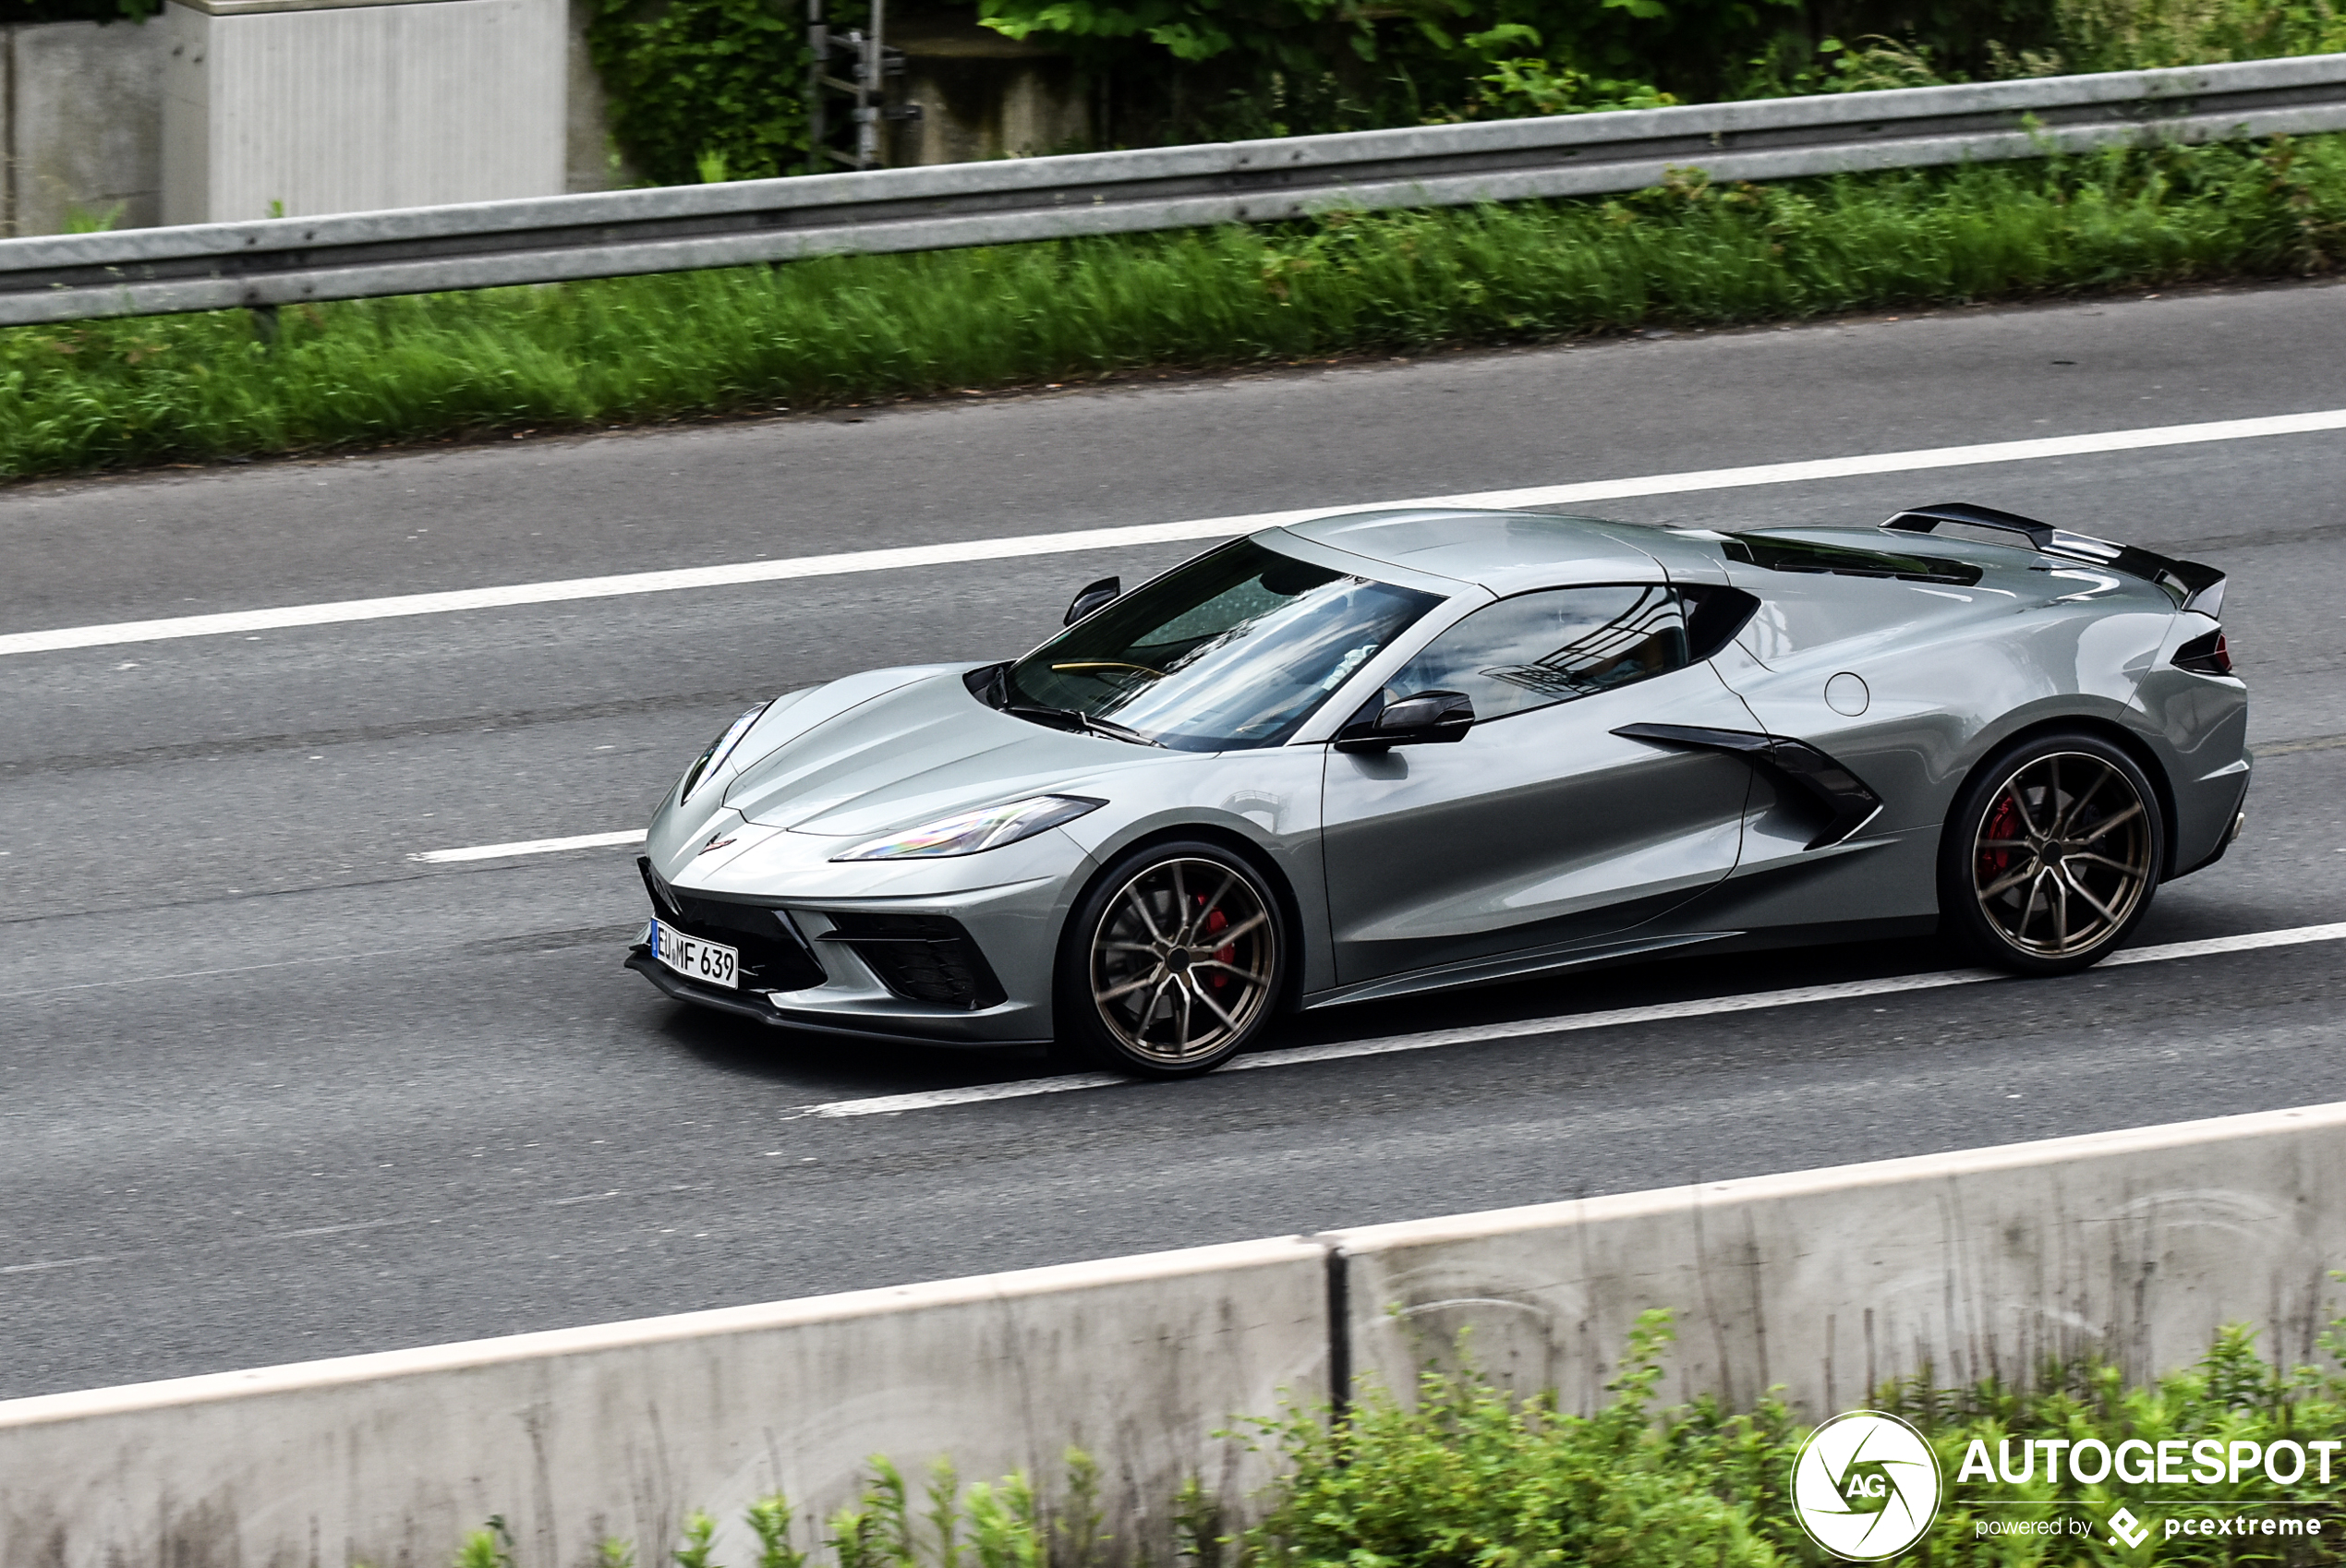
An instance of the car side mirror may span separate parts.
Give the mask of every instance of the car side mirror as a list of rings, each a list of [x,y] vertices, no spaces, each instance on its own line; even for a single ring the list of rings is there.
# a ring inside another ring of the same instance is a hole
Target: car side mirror
[[[1110,576],[1096,581],[1081,590],[1069,605],[1063,624],[1070,626],[1120,597],[1120,577]]]
[[[1424,691],[1378,706],[1373,702],[1338,733],[1334,744],[1339,752],[1381,752],[1396,745],[1454,742],[1461,740],[1476,721],[1470,699],[1466,694],[1452,691]]]

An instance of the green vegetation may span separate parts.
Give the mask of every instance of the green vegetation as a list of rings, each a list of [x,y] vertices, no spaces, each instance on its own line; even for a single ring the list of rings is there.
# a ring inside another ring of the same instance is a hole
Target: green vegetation
[[[2346,259],[2346,136],[1722,187],[1693,176],[1619,199],[1327,217],[1301,223],[792,264],[284,309],[273,344],[239,311],[0,332],[0,473],[17,475],[840,404],[1092,378],[1149,366],[1215,368],[1470,344],[1535,341],[1658,325],[1718,325],[2211,279],[2318,274]]]
[[[1075,63],[1094,147],[1143,146],[1635,106],[2210,62],[2346,49],[2342,0],[936,0],[928,13],[957,11],[1010,37],[1045,45]],[[670,183],[794,172],[805,149],[797,8],[748,0],[600,0],[590,37],[613,104],[615,140],[648,180]],[[864,25],[869,0],[825,0],[835,28]],[[42,6],[148,5],[153,0],[0,0]]]
[[[1530,1568],[1530,1564],[1652,1564],[1656,1568],[1751,1568],[1804,1559],[1786,1500],[1798,1434],[1780,1403],[1767,1402],[1756,1414],[1726,1416],[1708,1403],[1657,1417],[1652,1400],[1671,1333],[1666,1313],[1648,1313],[1632,1334],[1610,1406],[1587,1418],[1562,1414],[1552,1394],[1517,1401],[1473,1371],[1423,1373],[1413,1407],[1376,1390],[1337,1426],[1300,1412],[1269,1430],[1288,1466],[1265,1520],[1244,1537],[1248,1562],[1265,1568]]]
[[[1654,1399],[1672,1334],[1667,1314],[1655,1312],[1633,1330],[1609,1406],[1588,1417],[1564,1414],[1552,1394],[1517,1400],[1473,1370],[1425,1372],[1410,1405],[1373,1388],[1341,1424],[1319,1408],[1257,1423],[1255,1437],[1282,1471],[1251,1529],[1227,1529],[1221,1503],[1192,1479],[1167,1510],[1176,1558],[1194,1568],[1765,1568],[1825,1562],[1790,1515],[1789,1478],[1806,1431],[1772,1396],[1749,1412],[1727,1413],[1710,1401],[1658,1411]],[[2030,1388],[1937,1389],[1922,1379],[1881,1390],[1874,1406],[1905,1416],[1933,1443],[1950,1488],[1936,1527],[1902,1564],[2304,1564],[2346,1562],[2346,1465],[2329,1480],[2277,1485],[2252,1469],[2235,1482],[2187,1488],[2194,1504],[2152,1503],[2139,1486],[2063,1483],[2059,1501],[2093,1522],[2093,1534],[1987,1536],[1983,1520],[2048,1517],[2047,1509],[1977,1507],[1983,1502],[2050,1503],[2056,1494],[2043,1482],[1968,1486],[1956,1480],[1971,1444],[2048,1439],[2269,1444],[2346,1433],[2346,1377],[2305,1367],[2284,1372],[2259,1358],[2250,1330],[2225,1328],[2199,1365],[2145,1388],[2126,1389],[2116,1369],[2094,1361],[2044,1368]],[[1047,1503],[1022,1475],[963,1488],[949,1466],[937,1466],[916,1500],[901,1473],[879,1458],[859,1501],[824,1521],[801,1520],[780,1496],[753,1503],[744,1524],[758,1544],[754,1568],[1098,1568],[1119,1556],[1098,1502],[1098,1468],[1084,1453],[1070,1452],[1065,1483]],[[2166,1536],[2165,1519],[2276,1512],[2322,1523],[2318,1537]],[[453,1568],[513,1568],[512,1542],[501,1517],[465,1541]],[[712,1546],[718,1522],[695,1513],[668,1558],[681,1568],[724,1568]],[[2110,1546],[2101,1527],[2122,1502],[2154,1521],[2149,1540],[2134,1550]],[[602,1542],[601,1568],[634,1568],[635,1542]],[[2334,1324],[2322,1345],[2334,1365],[2346,1343]]]
[[[1373,1395],[1341,1427],[1301,1415],[1270,1429],[1288,1466],[1267,1518],[1242,1539],[1244,1568],[1526,1568],[1535,1564],[1734,1568],[1826,1562],[1790,1516],[1790,1474],[1806,1432],[1772,1397],[1749,1413],[1726,1413],[1711,1401],[1656,1413],[1651,1405],[1670,1333],[1666,1314],[1651,1313],[1635,1330],[1609,1407],[1588,1418],[1561,1414],[1553,1396],[1515,1401],[1472,1371],[1425,1373],[1413,1408]],[[1965,1486],[1956,1482],[1971,1443],[2040,1439],[2272,1441],[2325,1437],[2346,1429],[2346,1377],[2305,1368],[2285,1373],[2259,1359],[2250,1330],[2227,1327],[2199,1365],[2149,1387],[2127,1390],[2117,1369],[2096,1361],[2043,1369],[2032,1388],[1937,1389],[1920,1379],[1879,1392],[1872,1407],[1905,1416],[1930,1440],[1950,1490],[1936,1527],[1901,1563],[2332,1563],[2346,1560],[2346,1468],[2282,1487],[2252,1471],[2234,1483],[2187,1489],[2204,1506],[2147,1507],[2140,1486],[2044,1482]],[[2155,1537],[2137,1551],[2110,1548],[2100,1526],[2121,1504],[2162,1516],[2224,1514],[2264,1503],[2319,1511],[2324,1534],[2289,1540]],[[2065,1502],[2094,1522],[2094,1535],[1983,1537],[1983,1521],[2046,1517],[2047,1509],[1980,1508],[1983,1491],[2000,1502]],[[2322,1343],[2333,1362],[2346,1347],[2336,1324]]]
[[[1097,1568],[1109,1545],[1096,1504],[1097,1469],[1090,1456],[1070,1450],[1063,1502],[1047,1520],[1023,1474],[962,1487],[951,1465],[941,1462],[930,1470],[918,1510],[903,1475],[883,1456],[871,1460],[872,1473],[857,1502],[835,1512],[828,1521],[800,1521],[788,1498],[779,1493],[756,1500],[745,1510],[744,1526],[758,1544],[754,1568],[809,1568],[818,1552],[793,1544],[793,1537],[817,1535],[839,1568]],[[467,1537],[453,1559],[453,1568],[514,1568],[514,1540],[502,1514]],[[720,1522],[697,1510],[684,1520],[682,1541],[668,1556],[680,1568],[721,1568],[714,1543]],[[637,1568],[636,1544],[612,1537],[599,1543],[598,1568]]]
[[[807,142],[803,88],[808,58],[802,6],[766,0],[597,0],[588,27],[589,51],[609,95],[612,136],[648,185],[675,185],[769,177],[803,172]]]

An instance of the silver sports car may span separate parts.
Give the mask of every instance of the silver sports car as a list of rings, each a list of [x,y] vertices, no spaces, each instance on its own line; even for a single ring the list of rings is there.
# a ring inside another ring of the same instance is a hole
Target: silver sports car
[[[1676,949],[1706,951],[1942,931],[1981,959],[2033,975],[2079,970],[2122,944],[2163,881],[2214,862],[2239,831],[2250,773],[2245,699],[2219,627],[2220,573],[1982,507],[1952,503],[1902,513],[1877,528],[1693,529],[1456,509],[1367,512],[1271,529],[1215,548],[1125,594],[1109,578],[1077,597],[1060,633],[1013,661],[883,669],[780,695],[744,715],[691,764],[655,815],[642,868],[654,915],[627,962],[673,997],[792,1028],[942,1044],[1036,1043],[1138,1075],[1196,1074],[1243,1048],[1279,1012],[1488,983]]]

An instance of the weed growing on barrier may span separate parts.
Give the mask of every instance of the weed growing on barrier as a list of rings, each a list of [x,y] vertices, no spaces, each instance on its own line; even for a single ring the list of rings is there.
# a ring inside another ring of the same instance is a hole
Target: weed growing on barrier
[[[1221,367],[1454,344],[1533,341],[1657,324],[1722,324],[2205,279],[2322,273],[2346,260],[2346,137],[2336,136],[1729,187],[1691,175],[1621,199],[1375,214],[1336,212],[1312,223],[875,257],[285,309],[272,344],[239,312],[0,331],[0,474],[15,475],[746,411],[808,408],[973,389],[1074,380],[1151,366]]]
[[[915,1514],[911,1490],[900,1470],[882,1455],[872,1459],[872,1474],[855,1502],[832,1513],[820,1540],[837,1568],[1098,1568],[1108,1542],[1097,1500],[1097,1466],[1086,1453],[1070,1449],[1062,1505],[1046,1520],[1028,1479],[1021,1473],[963,1488],[951,1464],[940,1461],[930,1471]],[[776,1494],[756,1500],[745,1511],[744,1525],[758,1545],[754,1568],[808,1568],[817,1554],[792,1543],[799,1517],[786,1496]],[[685,1518],[681,1543],[667,1555],[677,1568],[721,1568],[715,1543],[720,1522],[703,1510]],[[453,1568],[512,1568],[511,1538],[501,1516],[467,1538]],[[635,1543],[612,1538],[600,1544],[600,1568],[635,1568]]]

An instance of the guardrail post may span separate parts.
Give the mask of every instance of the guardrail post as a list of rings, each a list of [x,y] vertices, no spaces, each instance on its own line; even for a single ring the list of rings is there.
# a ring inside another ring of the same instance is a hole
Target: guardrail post
[[[1340,1243],[1324,1240],[1326,1273],[1325,1282],[1329,1343],[1330,1417],[1332,1428],[1346,1423],[1350,1410],[1353,1378],[1349,1278],[1349,1261]]]

